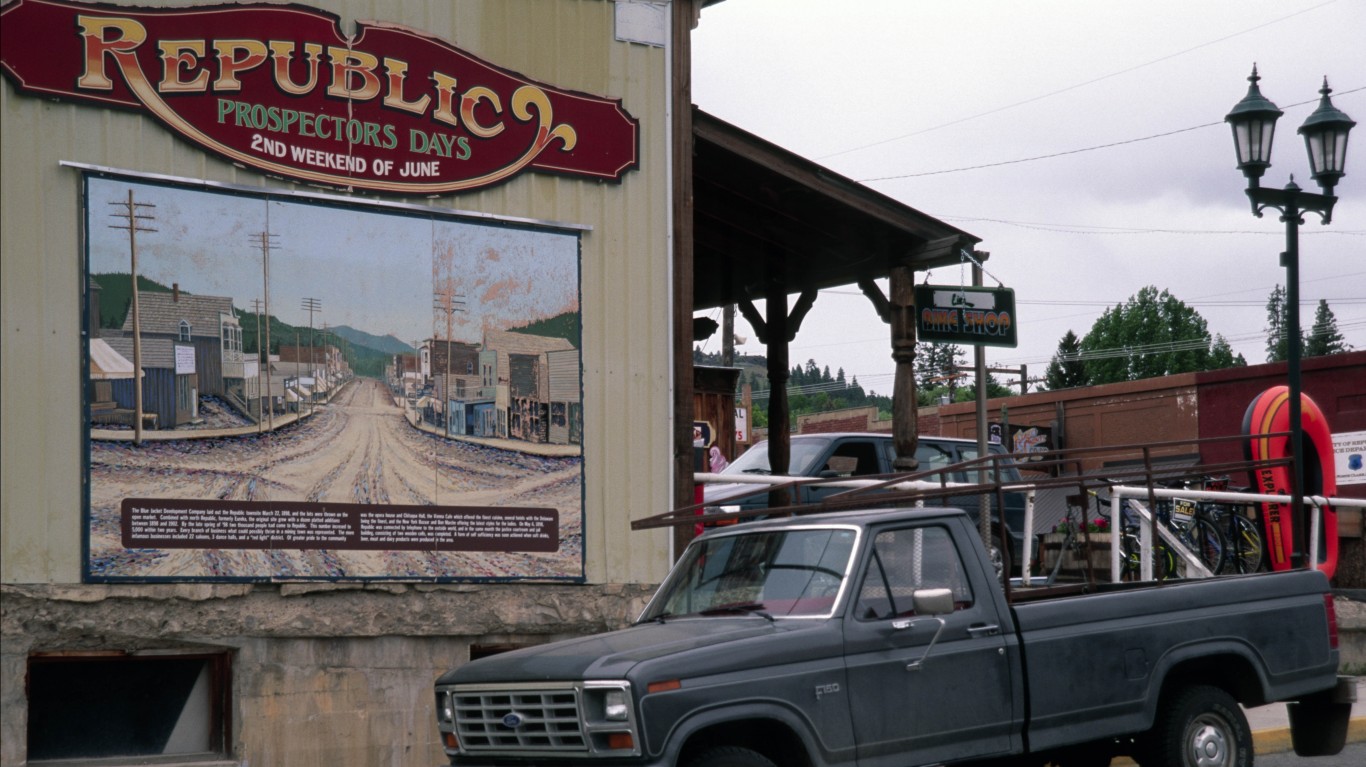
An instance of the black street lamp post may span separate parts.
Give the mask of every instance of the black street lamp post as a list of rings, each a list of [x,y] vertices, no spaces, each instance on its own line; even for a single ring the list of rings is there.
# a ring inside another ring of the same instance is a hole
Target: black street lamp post
[[[1257,218],[1269,207],[1278,210],[1286,227],[1286,249],[1282,256],[1282,264],[1286,270],[1286,338],[1292,461],[1291,508],[1301,508],[1304,487],[1303,428],[1301,421],[1301,339],[1299,307],[1298,230],[1305,212],[1317,213],[1325,225],[1331,222],[1332,209],[1337,200],[1332,189],[1343,175],[1348,135],[1355,122],[1332,105],[1325,76],[1319,106],[1297,131],[1305,137],[1313,178],[1322,190],[1321,194],[1305,192],[1291,179],[1284,189],[1261,188],[1260,178],[1269,166],[1275,123],[1282,111],[1261,95],[1257,83],[1260,78],[1254,65],[1247,94],[1226,117],[1232,128],[1240,169],[1248,180],[1247,194]],[[1295,531],[1294,566],[1303,566],[1309,549],[1306,520],[1298,514],[1300,521]]]

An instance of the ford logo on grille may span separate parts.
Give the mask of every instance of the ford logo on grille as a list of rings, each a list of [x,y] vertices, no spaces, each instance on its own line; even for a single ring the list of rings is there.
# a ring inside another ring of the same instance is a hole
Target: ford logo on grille
[[[525,718],[522,714],[515,712],[510,712],[502,718],[502,725],[510,729],[517,729],[525,723]]]

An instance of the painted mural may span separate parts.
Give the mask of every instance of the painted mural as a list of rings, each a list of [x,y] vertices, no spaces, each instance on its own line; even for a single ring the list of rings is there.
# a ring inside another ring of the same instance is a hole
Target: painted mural
[[[85,183],[86,406],[88,434],[87,580],[451,580],[583,578],[579,234],[571,230],[468,219],[406,206],[364,206],[318,195],[266,195],[89,173]]]

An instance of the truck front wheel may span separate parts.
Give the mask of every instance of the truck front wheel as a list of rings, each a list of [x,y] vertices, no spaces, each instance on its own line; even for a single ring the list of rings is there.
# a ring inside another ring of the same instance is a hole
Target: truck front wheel
[[[1245,716],[1232,696],[1218,688],[1210,686],[1194,686],[1182,690],[1164,704],[1146,744],[1147,758],[1140,760],[1145,765],[1166,765],[1172,767],[1250,767],[1253,762],[1253,744],[1250,729]]]
[[[758,752],[745,748],[733,746],[715,748],[704,752],[694,759],[687,763],[686,767],[775,767],[773,762]]]

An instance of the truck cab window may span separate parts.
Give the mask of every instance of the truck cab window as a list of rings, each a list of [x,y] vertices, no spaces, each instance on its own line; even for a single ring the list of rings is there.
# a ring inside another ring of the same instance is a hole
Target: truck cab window
[[[846,441],[837,446],[826,465],[830,471],[841,477],[873,475],[881,473],[881,468],[875,444],[869,441]]]
[[[880,620],[914,615],[912,596],[917,589],[932,588],[950,588],[958,610],[972,605],[973,597],[961,560],[948,531],[941,527],[914,527],[881,532],[875,538],[856,604],[856,617],[861,620]]]
[[[917,445],[916,458],[919,463],[917,471],[925,471],[942,468],[956,462],[959,459],[955,457],[951,446],[934,444],[926,441],[922,441]]]

